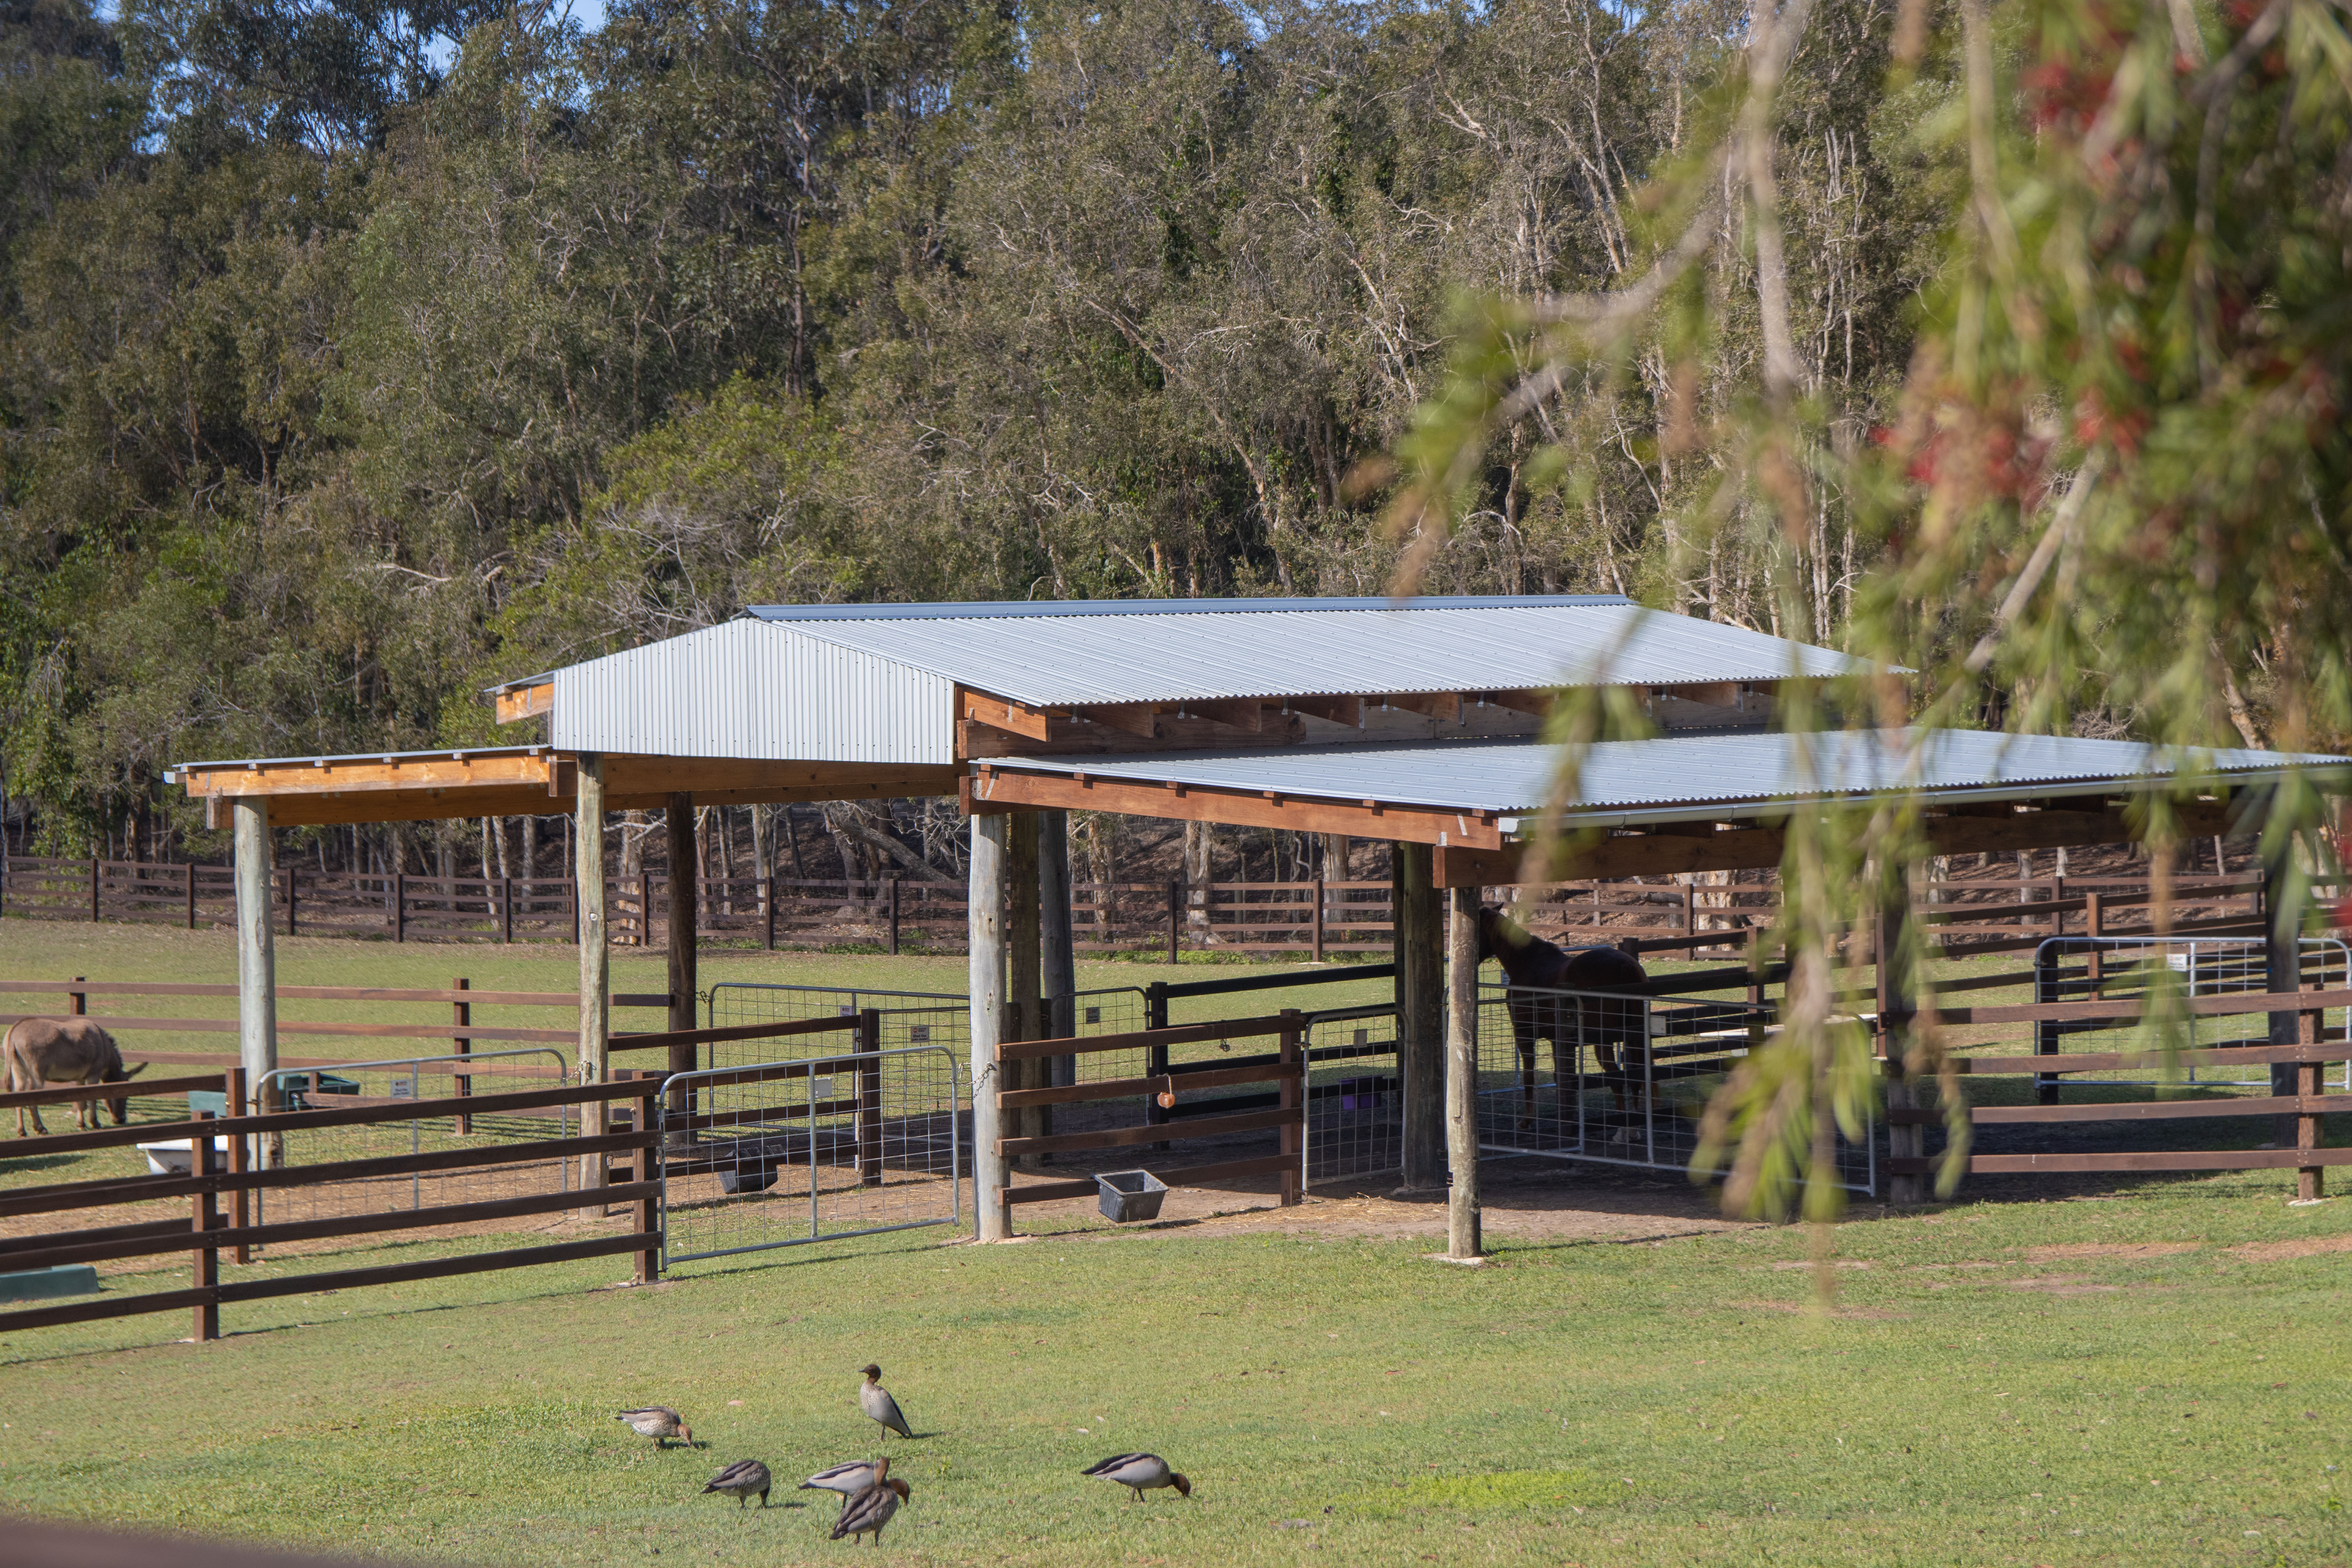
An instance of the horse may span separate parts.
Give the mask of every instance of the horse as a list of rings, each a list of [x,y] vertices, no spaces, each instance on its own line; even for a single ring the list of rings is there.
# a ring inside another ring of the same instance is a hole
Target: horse
[[[1556,1077],[1559,1070],[1563,1045],[1591,1044],[1620,1110],[1633,1098],[1621,1047],[1626,1054],[1647,1047],[1646,1008],[1637,1000],[1616,1002],[1592,993],[1622,993],[1637,998],[1645,994],[1647,973],[1637,960],[1616,948],[1597,946],[1569,950],[1530,934],[1494,906],[1483,906],[1478,916],[1478,959],[1497,958],[1507,979],[1506,1002],[1521,1068],[1521,1130],[1532,1128],[1538,1038],[1552,1041]],[[1573,992],[1575,995],[1549,995],[1547,992]]]

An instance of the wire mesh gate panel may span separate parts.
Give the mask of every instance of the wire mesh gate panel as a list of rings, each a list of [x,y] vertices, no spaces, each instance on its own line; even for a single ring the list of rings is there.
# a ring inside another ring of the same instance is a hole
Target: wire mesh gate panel
[[[280,1069],[267,1076],[261,1088],[262,1103],[280,1102],[288,1110],[350,1109],[560,1085],[568,1080],[565,1057],[552,1047],[527,1047],[439,1057],[342,1063],[330,1068]],[[578,1106],[566,1103],[492,1113],[456,1113],[345,1126],[312,1128],[267,1135],[253,1153],[257,1166],[274,1169],[465,1150],[483,1152],[500,1146],[579,1136]],[[254,1192],[255,1223],[296,1222],[509,1199],[573,1190],[578,1182],[578,1161],[551,1157]]]
[[[1739,1003],[1698,1002],[1482,984],[1475,1037],[1479,1142],[1485,1152],[1551,1157],[1647,1169],[1685,1171],[1697,1148],[1700,1112],[1737,1060],[1766,1037],[1770,1010]],[[1841,1187],[1874,1194],[1877,1173],[1874,1129],[1856,1142],[1836,1139],[1835,1162]]]
[[[2032,962],[2036,1004],[2140,997],[2159,974],[2189,997],[2267,993],[2269,984],[2265,942],[2260,937],[2069,936],[2050,939],[2038,945]],[[2127,1052],[2144,1047],[2145,1039],[2137,1022],[2042,1022],[2034,1026],[2034,1054]],[[2183,1049],[2208,1049],[2268,1044],[2269,1014],[2251,1013],[2186,1017]],[[2300,978],[2306,989],[2352,989],[2352,949],[2337,938],[2300,939]],[[2272,1079],[2267,1066],[2221,1068],[2188,1066],[2185,1081],[2191,1087],[2255,1089],[2267,1094]],[[2035,1081],[2045,1091],[2061,1083],[2157,1084],[2145,1068],[2040,1075]],[[2352,1008],[2324,1012],[2322,1040],[2352,1040]],[[2342,1088],[2352,1093],[2352,1060],[2342,1065]],[[2288,992],[2279,1011],[2296,1011]]]
[[[1401,1170],[1403,1103],[1396,1007],[1392,1005],[1339,1009],[1307,1016],[1307,1118],[1304,1177],[1310,1184]]]
[[[961,1221],[965,1152],[962,1074],[955,1050],[934,1045],[832,1054],[672,1075],[664,1088],[660,1152],[664,1268],[688,1261]]]

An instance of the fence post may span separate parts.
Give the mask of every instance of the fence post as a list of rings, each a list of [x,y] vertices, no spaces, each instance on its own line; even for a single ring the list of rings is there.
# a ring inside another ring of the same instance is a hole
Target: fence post
[[[894,876],[888,880],[887,905],[888,929],[887,952],[892,956],[899,955],[901,942],[901,879]]]
[[[2087,956],[2087,977],[2090,983],[2090,997],[2104,1000],[2103,982],[2104,978],[2103,952],[2095,942],[2105,935],[2105,915],[2103,895],[2095,891],[2086,895],[2085,926],[2086,935],[2094,941]]]
[[[1314,904],[1311,936],[1312,962],[1318,964],[1325,961],[1325,910],[1324,904],[1326,885],[1323,879],[1318,878],[1313,882],[1312,890]]]
[[[200,1343],[219,1338],[217,1299],[208,1293],[216,1291],[218,1281],[218,1250],[210,1233],[217,1225],[217,1194],[208,1185],[191,1195],[192,1228],[195,1240],[193,1260],[194,1288],[209,1294],[193,1307],[192,1337]],[[190,1141],[192,1173],[200,1179],[214,1176],[212,1112],[202,1110],[190,1119],[195,1123]]]
[[[94,857],[89,860],[89,920],[91,923],[98,923],[100,918],[100,862]]]
[[[762,879],[761,884],[764,927],[764,949],[772,952],[775,947],[776,918],[776,879],[772,875]]]
[[[2315,1059],[2296,1063],[2296,1093],[2307,1108],[2323,1093],[2324,1065]],[[2295,1146],[2299,1152],[2314,1151],[2322,1146],[2322,1122],[2319,1115],[2301,1107],[2295,1120]],[[2297,1168],[2297,1200],[2314,1202],[2324,1196],[2325,1167],[2315,1164]],[[2324,1011],[2305,1011],[2299,1014],[2298,1043],[2307,1047],[2320,1045],[2325,1021]],[[2298,989],[2313,989],[2302,983],[2299,945],[2296,956]],[[2324,977],[2315,988],[2325,989]]]
[[[460,1000],[452,1002],[452,1024],[461,1029],[471,1027],[470,1002]],[[471,1098],[470,1075],[458,1075],[454,1079],[456,1098]],[[470,1134],[472,1131],[470,1114],[461,1113],[454,1119],[454,1133],[461,1135]],[[471,1055],[470,1036],[453,1037],[453,1053],[461,1057]],[[470,989],[469,978],[465,976],[453,977],[451,989],[461,992]]]
[[[1167,885],[1167,962],[1171,965],[1179,963],[1180,925],[1181,914],[1182,883],[1180,879],[1171,879]]]
[[[504,876],[500,880],[501,942],[510,945],[513,939],[513,878]]]
[[[187,930],[194,931],[196,926],[196,909],[197,900],[196,879],[196,865],[193,862],[188,862],[184,868],[185,873],[185,922]]]
[[[1301,1111],[1300,1122],[1284,1121],[1279,1130],[1279,1152],[1287,1161],[1280,1173],[1280,1205],[1297,1206],[1302,1201],[1302,1163],[1305,1145],[1303,1122],[1306,1100],[1305,1068],[1302,1050],[1303,1016],[1296,1009],[1283,1009],[1279,1056],[1285,1073],[1279,1089],[1279,1106],[1284,1112]]]
[[[394,931],[396,942],[404,942],[406,915],[405,872],[395,872],[394,877]]]
[[[79,990],[74,990],[68,993],[70,1015],[76,1016],[81,1016],[87,1014],[87,994]],[[77,975],[72,977],[77,984],[86,981],[86,976]]]
[[[1169,1028],[1169,1000],[1167,981],[1151,982],[1145,989],[1145,1027],[1150,1030]],[[1147,1050],[1146,1072],[1148,1076],[1165,1077],[1169,1069],[1169,1047],[1155,1045]],[[1160,1105],[1156,1097],[1148,1097],[1145,1105],[1147,1124],[1163,1124],[1171,1120],[1170,1111]],[[1169,1146],[1163,1142],[1153,1146],[1163,1151]]]
[[[2050,919],[2049,930],[2051,935],[2062,937],[2064,933],[2065,918],[2063,908],[2053,908]],[[2067,879],[2063,875],[2053,879],[2053,906],[2062,905],[2067,897]]]
[[[1748,963],[1750,976],[1747,989],[1748,1044],[1751,1051],[1759,1050],[1764,1042],[1766,1026],[1763,1010],[1766,999],[1764,975],[1766,948],[1763,927],[1749,927]]]
[[[285,868],[286,934],[291,937],[297,934],[297,888],[295,868],[289,862]]]
[[[856,1128],[860,1185],[877,1188],[883,1182],[882,1153],[883,1122],[879,1055],[881,1049],[879,1011],[868,1008],[858,1013],[856,1034],[857,1100]]]
[[[571,942],[576,946],[580,941],[580,902],[577,879],[564,879],[563,882],[571,920]]]
[[[241,1066],[223,1070],[224,1100],[230,1117],[241,1117],[249,1113],[247,1073]],[[241,1176],[250,1169],[250,1139],[241,1134],[228,1139],[228,1167],[230,1173]],[[231,1224],[240,1232],[247,1226],[250,1203],[248,1190],[240,1184],[231,1196]],[[235,1248],[235,1261],[241,1266],[251,1262],[251,1247],[241,1240]]]

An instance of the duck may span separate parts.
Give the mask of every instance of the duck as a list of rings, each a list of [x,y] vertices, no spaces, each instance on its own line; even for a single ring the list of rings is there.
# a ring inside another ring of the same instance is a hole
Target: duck
[[[881,1370],[877,1364],[870,1363],[862,1369],[865,1380],[858,1392],[858,1400],[863,1412],[883,1427],[886,1442],[887,1434],[894,1431],[904,1438],[911,1439],[912,1435],[897,1402],[879,1384]]]
[[[1108,1458],[1081,1472],[1086,1477],[1113,1480],[1130,1489],[1132,1500],[1139,1503],[1143,1490],[1172,1486],[1182,1497],[1189,1498],[1192,1489],[1188,1477],[1174,1471],[1161,1457],[1148,1453],[1130,1453]]]
[[[829,1537],[836,1541],[847,1536],[854,1540],[870,1533],[874,1543],[877,1544],[883,1528],[903,1502],[910,1500],[910,1489],[905,1481],[883,1476],[887,1460],[877,1461],[876,1482],[848,1500]]]
[[[718,1493],[737,1496],[740,1507],[747,1502],[750,1495],[755,1492],[761,1497],[763,1510],[767,1507],[772,1478],[768,1466],[758,1459],[743,1459],[730,1464],[703,1488],[704,1494]]]
[[[648,1406],[625,1411],[614,1416],[640,1435],[654,1437],[657,1448],[666,1447],[669,1440],[674,1438],[691,1446],[694,1440],[689,1427],[678,1411],[666,1406]]]
[[[854,1460],[836,1465],[810,1477],[795,1489],[826,1489],[840,1493],[845,1501],[886,1477],[888,1461],[887,1458],[880,1460]]]

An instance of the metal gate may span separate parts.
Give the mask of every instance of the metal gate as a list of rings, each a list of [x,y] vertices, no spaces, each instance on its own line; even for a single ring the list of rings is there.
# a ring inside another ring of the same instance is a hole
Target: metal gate
[[[1489,1153],[1539,1156],[1657,1170],[1686,1171],[1698,1145],[1700,1114],[1716,1087],[1772,1026],[1769,1006],[1481,984],[1476,1038],[1479,1146]],[[1877,1173],[1874,1127],[1856,1142],[1836,1139],[1838,1185],[1874,1194]]]
[[[670,1077],[665,1089],[659,1155],[664,1269],[682,1262],[919,1227],[961,1225],[967,1165],[964,1082],[956,1051],[942,1046],[926,1045],[711,1068]]]
[[[1396,1006],[1392,1004],[1329,1010],[1307,1016],[1307,1117],[1304,1178],[1307,1184],[1402,1170],[1403,1097]]]

